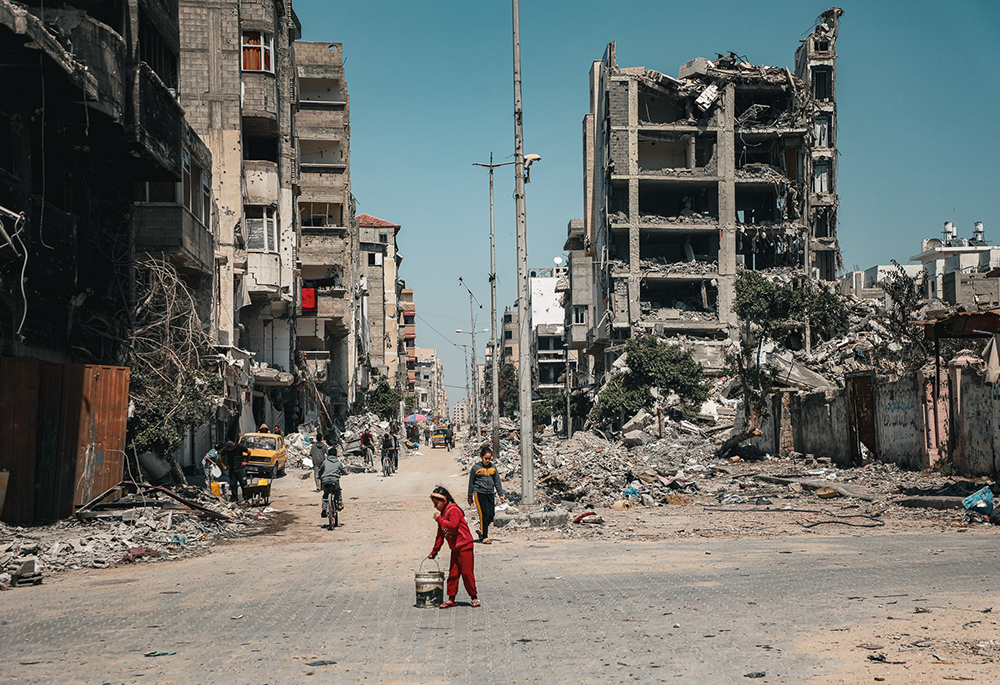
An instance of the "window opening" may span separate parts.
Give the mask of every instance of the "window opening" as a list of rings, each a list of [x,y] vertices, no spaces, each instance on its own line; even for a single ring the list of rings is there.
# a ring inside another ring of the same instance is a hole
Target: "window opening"
[[[273,58],[273,37],[270,33],[255,31],[247,31],[243,33],[242,54],[242,67],[244,71],[260,71],[274,73]]]
[[[247,232],[247,250],[262,252],[277,252],[279,247],[278,220],[278,215],[274,207],[251,206],[245,208],[245,221]]]

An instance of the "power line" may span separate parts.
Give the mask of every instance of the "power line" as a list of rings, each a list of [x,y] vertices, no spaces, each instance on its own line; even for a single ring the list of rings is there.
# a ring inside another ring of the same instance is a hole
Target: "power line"
[[[431,324],[419,314],[415,314],[415,318],[419,319],[440,336],[452,345],[456,347],[461,347],[461,345],[455,343],[450,339],[438,330]]]

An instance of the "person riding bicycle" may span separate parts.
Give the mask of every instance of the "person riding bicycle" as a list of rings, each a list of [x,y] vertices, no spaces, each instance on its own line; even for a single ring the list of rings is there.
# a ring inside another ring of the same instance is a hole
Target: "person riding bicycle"
[[[366,465],[371,465],[375,448],[376,446],[374,437],[369,428],[366,428],[362,434],[361,441],[362,449]]]
[[[340,475],[346,475],[347,471],[337,456],[335,448],[330,448],[320,468],[320,478],[323,488],[323,498],[322,517],[327,518],[327,506],[329,506],[330,496],[333,495],[333,502],[339,512],[343,510],[342,489],[340,485]]]

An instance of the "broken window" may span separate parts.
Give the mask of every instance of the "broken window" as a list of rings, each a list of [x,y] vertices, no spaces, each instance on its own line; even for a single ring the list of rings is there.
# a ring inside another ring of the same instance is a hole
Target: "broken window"
[[[245,219],[247,238],[247,250],[262,252],[277,252],[279,248],[279,236],[278,215],[275,207],[249,206],[245,208]]]
[[[818,238],[825,238],[834,237],[836,222],[835,215],[833,209],[829,207],[819,208],[815,217],[814,226],[814,236]]]
[[[208,172],[201,170],[201,179],[202,211],[201,222],[207,227],[211,227],[211,178]]]
[[[186,150],[182,150],[182,183],[181,202],[185,207],[190,207],[191,203],[192,185],[192,181],[191,154]]]
[[[242,52],[242,70],[247,71],[260,71],[274,73],[273,54],[273,35],[269,33],[256,31],[247,31],[243,33]]]
[[[585,305],[573,305],[573,324],[586,324],[587,306]]]
[[[813,94],[816,99],[822,101],[827,101],[833,98],[833,93],[832,68],[827,66],[817,66],[812,68],[812,80]]]
[[[820,147],[830,147],[830,118],[825,116],[816,117],[814,124],[814,145]]]
[[[140,181],[134,183],[134,201],[138,203],[148,203],[177,204],[177,183],[168,181],[150,181],[146,182]]]
[[[829,162],[823,161],[815,163],[814,172],[814,178],[813,191],[816,193],[825,193],[832,192],[832,185],[831,170]]]
[[[139,60],[146,63],[168,88],[176,89],[178,81],[178,57],[169,49],[165,40],[149,19],[140,5],[138,16],[138,26],[139,37],[138,44]]]
[[[300,212],[300,224],[304,227],[339,227],[342,225],[341,220],[342,213],[341,204],[337,203],[315,203],[305,202],[299,204]]]
[[[818,38],[813,39],[814,50],[817,52],[827,52],[830,50],[831,44],[828,39]]]
[[[278,162],[278,141],[277,137],[267,136],[252,136],[244,135],[243,156],[244,160],[253,160]]]

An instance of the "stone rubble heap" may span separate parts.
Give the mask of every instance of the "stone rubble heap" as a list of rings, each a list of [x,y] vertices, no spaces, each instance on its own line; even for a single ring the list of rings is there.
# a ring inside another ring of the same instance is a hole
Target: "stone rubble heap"
[[[147,506],[98,510],[97,517],[86,520],[68,519],[49,525],[21,527],[0,523],[0,589],[35,584],[45,576],[68,569],[105,568],[114,564],[181,558],[200,554],[215,540],[250,535],[257,531],[262,523],[272,518],[276,510],[269,508],[242,508],[212,496],[202,489],[180,486],[175,491],[186,499],[210,510],[225,518],[217,518],[185,507],[177,508],[177,501],[169,498],[144,495]]]

